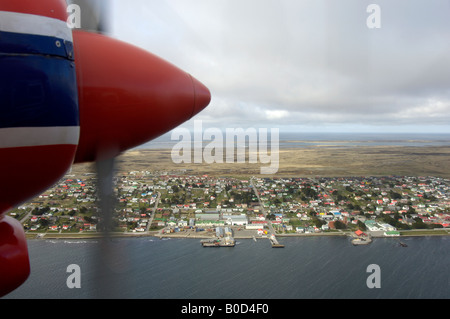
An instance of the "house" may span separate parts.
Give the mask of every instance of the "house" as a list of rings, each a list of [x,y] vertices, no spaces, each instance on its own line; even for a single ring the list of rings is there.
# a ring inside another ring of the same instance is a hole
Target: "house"
[[[368,230],[372,231],[376,231],[385,230],[373,220],[366,220],[364,223]]]
[[[168,221],[167,224],[167,226],[172,227],[174,227],[178,224],[174,221]]]
[[[360,236],[364,234],[365,233],[360,230],[356,230],[358,231],[355,231],[355,234],[358,236]]]
[[[186,220],[179,220],[177,225],[180,227],[187,227],[188,225],[188,221]]]

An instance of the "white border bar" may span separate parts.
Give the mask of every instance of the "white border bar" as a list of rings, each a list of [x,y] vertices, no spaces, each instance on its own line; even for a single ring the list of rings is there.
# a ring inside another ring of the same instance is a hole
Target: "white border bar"
[[[61,38],[62,40],[73,42],[72,31],[67,25],[67,23],[58,19],[51,18],[37,15],[3,11],[0,11],[0,31],[45,36]]]
[[[74,126],[72,127],[31,127],[9,128],[4,128],[0,129],[0,148],[30,147],[34,146],[57,145],[78,145],[80,133],[80,126]]]

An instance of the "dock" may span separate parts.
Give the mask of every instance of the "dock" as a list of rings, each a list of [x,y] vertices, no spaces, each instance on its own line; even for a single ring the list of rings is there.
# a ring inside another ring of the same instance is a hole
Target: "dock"
[[[270,240],[271,242],[272,248],[284,248],[284,245],[279,243],[275,236],[273,234],[270,236]]]

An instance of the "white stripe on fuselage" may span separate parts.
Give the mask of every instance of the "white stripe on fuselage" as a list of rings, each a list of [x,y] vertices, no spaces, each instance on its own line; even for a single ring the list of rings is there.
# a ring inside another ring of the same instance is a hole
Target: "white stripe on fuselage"
[[[0,148],[30,147],[33,146],[58,145],[78,145],[80,133],[80,126],[68,126],[66,127],[31,127],[9,128],[0,128]]]
[[[59,38],[73,43],[72,30],[68,27],[66,22],[58,19],[36,15],[13,12],[0,11],[0,31],[7,32],[36,35],[46,36]]]

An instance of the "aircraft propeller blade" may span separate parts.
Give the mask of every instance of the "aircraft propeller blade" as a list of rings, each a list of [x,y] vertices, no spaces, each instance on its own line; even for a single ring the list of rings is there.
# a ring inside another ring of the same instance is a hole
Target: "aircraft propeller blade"
[[[115,284],[115,277],[111,267],[115,262],[114,257],[117,253],[115,245],[112,243],[111,232],[113,228],[113,216],[115,209],[114,179],[115,173],[115,158],[110,158],[95,162],[97,174],[97,191],[99,203],[99,212],[98,216],[99,220],[98,226],[102,232],[102,236],[99,240],[98,249],[96,253],[96,265],[95,274],[98,286],[96,288],[98,298],[115,298],[119,297],[118,291]]]

